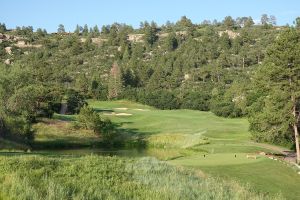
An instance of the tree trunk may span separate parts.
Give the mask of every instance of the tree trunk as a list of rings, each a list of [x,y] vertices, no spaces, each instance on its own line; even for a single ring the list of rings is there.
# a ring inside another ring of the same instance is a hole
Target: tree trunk
[[[296,161],[299,165],[300,161],[300,154],[299,139],[298,124],[298,117],[296,113],[296,106],[294,103],[293,110],[293,115],[295,119],[295,122],[293,124],[294,133],[295,137],[296,151],[297,158]]]

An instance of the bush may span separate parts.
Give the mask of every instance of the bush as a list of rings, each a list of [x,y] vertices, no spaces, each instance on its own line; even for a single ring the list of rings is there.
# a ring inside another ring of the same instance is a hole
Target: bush
[[[208,111],[209,109],[210,94],[207,94],[209,93],[198,91],[200,92],[192,91],[184,95],[184,96],[182,100],[181,108],[186,109],[191,109],[195,110]]]
[[[113,145],[117,136],[117,132],[115,124],[114,124],[108,119],[103,120],[100,115],[91,108],[87,106],[83,106],[85,107],[82,107],[79,114],[77,118],[79,124],[76,124],[76,126],[79,126],[85,129],[90,129],[101,136],[104,144],[107,145]]]
[[[68,113],[72,114],[79,113],[79,112],[81,108],[82,107],[87,104],[85,101],[85,97],[77,91],[73,90],[69,90],[67,93],[67,103]]]
[[[221,98],[217,99],[212,99],[212,101],[210,103],[210,110],[215,114],[218,116],[227,117],[238,117],[242,116],[242,110],[236,107],[234,103],[231,101],[224,99],[220,99]]]
[[[99,115],[99,114],[92,110],[93,109],[87,106],[83,106],[80,110],[79,114],[77,117],[78,122],[79,122],[81,127],[85,129],[91,129],[95,131],[93,132],[97,132],[99,131],[98,128],[100,124],[101,126],[101,119]]]
[[[3,135],[1,136],[8,138],[16,140],[14,141],[29,143],[34,140],[34,132],[31,127],[31,122],[26,119],[26,117],[20,116],[19,117],[13,116],[15,117],[6,116],[6,117],[1,119],[0,126],[0,136]]]
[[[174,96],[173,92],[166,90],[155,90],[157,91],[145,92],[145,96],[144,103],[148,105],[153,106],[160,109],[170,109],[168,110],[174,109],[178,109],[179,107],[179,101],[175,95]]]

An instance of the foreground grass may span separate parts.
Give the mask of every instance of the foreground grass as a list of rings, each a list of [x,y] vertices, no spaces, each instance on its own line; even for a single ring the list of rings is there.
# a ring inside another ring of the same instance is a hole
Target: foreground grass
[[[246,159],[246,153],[255,153],[260,151],[269,152],[276,152],[277,150],[271,146],[259,144],[251,142],[248,130],[248,123],[246,119],[228,119],[217,117],[209,112],[203,112],[187,110],[158,110],[150,107],[135,103],[126,101],[113,101],[109,102],[91,101],[88,103],[103,116],[119,124],[122,134],[132,136],[131,139],[142,138],[150,148],[135,152],[124,152],[124,155],[130,157],[153,156],[162,160],[169,160],[170,163],[182,166],[194,168],[212,176],[219,176],[228,181],[234,180],[244,184],[248,184],[255,191],[268,193],[272,196],[277,193],[281,193],[288,199],[296,199],[299,194],[297,189],[299,182],[299,178],[296,172],[289,167],[275,161],[271,161],[261,158],[257,160],[252,160]],[[53,120],[38,123],[33,127],[37,130],[36,139],[36,143],[44,147],[94,146],[102,139],[88,131],[75,129],[72,126],[72,121],[76,120],[75,116],[56,115]],[[79,151],[75,153],[73,149],[66,152],[45,152],[52,155],[75,154],[81,155],[95,153],[92,149],[85,152]],[[131,163],[130,158],[122,158],[121,160],[125,161]],[[125,113],[128,115],[116,115],[116,113]],[[100,153],[102,155],[111,155],[110,152],[104,154]]]
[[[87,156],[83,157],[60,157],[22,156],[0,157],[0,198],[5,199],[29,199],[33,200],[40,199],[139,199],[226,199],[271,199],[269,196],[255,193],[247,187],[240,186],[237,182],[231,181],[223,181],[216,179],[205,177],[199,171],[183,169],[152,158],[130,159],[115,157]]]
[[[251,186],[257,191],[272,194],[280,193],[288,199],[298,199],[300,195],[299,185],[300,181],[300,177],[291,166],[288,166],[283,163],[263,157],[260,157],[255,160],[250,160],[246,158],[245,154],[237,154],[237,158],[231,154],[222,153],[218,154],[212,154],[205,157],[201,156],[200,155],[182,158],[171,161],[172,163],[177,165],[191,167],[196,169],[200,169],[207,174],[210,174],[216,177],[221,177],[227,180],[237,180],[242,183],[251,183]]]

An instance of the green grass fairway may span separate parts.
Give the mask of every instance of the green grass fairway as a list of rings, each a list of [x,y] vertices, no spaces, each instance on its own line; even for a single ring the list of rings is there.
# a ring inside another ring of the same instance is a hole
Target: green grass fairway
[[[300,181],[300,177],[292,167],[286,165],[263,157],[256,159],[247,159],[246,154],[262,151],[269,152],[276,152],[277,147],[272,148],[272,145],[259,145],[251,142],[247,119],[229,119],[218,117],[209,112],[204,112],[188,110],[159,110],[132,102],[122,101],[103,102],[99,101],[90,101],[89,105],[100,112],[105,116],[116,122],[121,124],[123,128],[134,129],[138,133],[145,135],[149,142],[164,141],[162,148],[174,148],[174,146],[181,150],[185,148],[182,141],[189,141],[188,136],[197,138],[198,136],[207,137],[209,142],[188,147],[189,151],[194,149],[195,153],[188,153],[180,156],[172,151],[179,158],[168,161],[173,164],[200,169],[205,173],[223,177],[229,179],[237,180],[245,184],[249,184],[255,190],[273,195],[280,192],[286,199],[296,199],[300,194],[299,185]],[[113,112],[115,113],[130,113],[130,116],[105,115]],[[206,155],[205,159],[203,156],[204,152]]]
[[[96,110],[104,111],[106,110],[113,111],[117,113],[129,113],[133,115],[129,116],[109,116],[113,121],[123,123],[124,128],[134,128],[139,130],[140,132],[153,134],[164,133],[198,134],[212,138],[227,139],[236,140],[234,139],[243,140],[247,140],[251,137],[248,131],[248,124],[247,119],[227,119],[215,116],[213,113],[188,110],[158,110],[150,107],[135,103],[126,101],[89,101],[89,105]],[[121,108],[128,108],[125,110],[119,109]]]

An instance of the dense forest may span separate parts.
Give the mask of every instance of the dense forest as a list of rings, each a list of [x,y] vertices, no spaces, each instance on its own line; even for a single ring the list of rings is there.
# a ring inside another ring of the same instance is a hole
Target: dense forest
[[[44,29],[39,28],[34,31],[32,26],[18,27],[9,31],[4,24],[0,25],[0,136],[19,141],[30,143],[34,136],[31,126],[41,116],[51,118],[54,112],[60,113],[63,104],[67,106],[66,114],[90,112],[85,106],[85,99],[109,100],[126,99],[163,109],[191,109],[212,112],[219,116],[232,118],[237,117],[248,117],[250,124],[250,130],[254,140],[298,147],[300,81],[300,18],[296,18],[294,26],[276,26],[276,20],[274,16],[262,15],[260,24],[256,25],[251,17],[240,17],[236,19],[228,16],[221,22],[214,20],[213,22],[206,20],[199,24],[194,24],[185,16],[175,23],[167,22],[160,26],[153,22],[142,22],[137,30],[128,25],[116,23],[100,27],[76,26],[74,32],[66,32],[63,24],[59,25],[56,33],[49,33]]]

